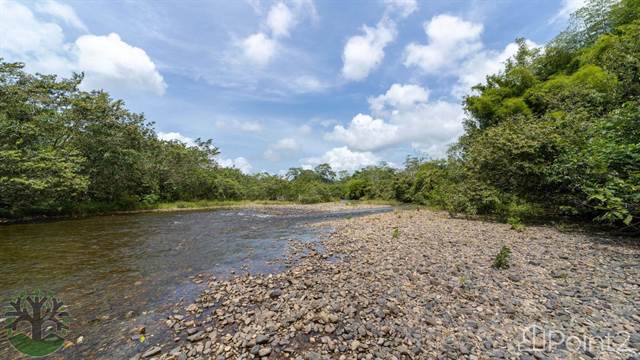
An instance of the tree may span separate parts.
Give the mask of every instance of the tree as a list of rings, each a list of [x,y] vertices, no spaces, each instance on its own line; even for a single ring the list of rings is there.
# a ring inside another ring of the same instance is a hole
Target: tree
[[[88,177],[81,173],[86,163],[86,158],[70,143],[71,135],[66,122],[66,115],[71,103],[71,98],[78,93],[77,87],[82,78],[78,76],[66,80],[58,80],[55,76],[31,75],[22,71],[24,64],[18,63],[4,63],[0,58],[0,216],[22,216],[31,213],[64,208],[77,201],[85,194],[89,185]]]
[[[327,183],[335,181],[336,177],[336,173],[334,172],[329,164],[325,163],[317,165],[314,169],[314,171],[318,176],[320,180]]]

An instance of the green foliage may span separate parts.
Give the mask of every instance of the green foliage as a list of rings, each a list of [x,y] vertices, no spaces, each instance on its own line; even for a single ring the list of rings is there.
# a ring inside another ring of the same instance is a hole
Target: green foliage
[[[510,248],[505,245],[501,248],[499,252],[494,259],[493,264],[492,262],[492,267],[496,269],[504,269],[509,268],[509,260],[511,253],[511,252]]]
[[[393,227],[392,234],[392,238],[394,239],[398,239],[399,237],[399,229],[396,225],[396,227]]]
[[[561,111],[569,112],[582,110],[597,114],[608,111],[618,100],[618,81],[615,76],[606,72],[601,68],[595,65],[584,65],[572,75],[557,75],[527,91],[524,97],[527,104],[536,114],[542,115],[546,112]]]
[[[507,223],[511,226],[511,229],[516,231],[520,232],[524,231],[525,227],[520,218],[518,217],[510,217],[507,219]]]
[[[364,198],[369,192],[368,188],[369,184],[367,180],[363,179],[359,179],[351,179],[346,182],[344,186],[345,188],[345,198],[352,200],[358,200]]]
[[[640,20],[640,0],[622,0],[617,2],[612,5],[611,12],[609,16],[612,28],[616,29],[623,25],[629,24],[636,23]]]
[[[344,194],[347,199],[377,199],[390,200],[395,198],[394,184],[396,180],[396,170],[384,163],[377,166],[370,166],[359,170],[349,177],[343,179],[344,185]]]
[[[490,215],[520,230],[521,220],[537,217],[568,217],[590,219],[619,228],[638,230],[640,218],[640,0],[591,0],[572,16],[570,26],[542,50],[529,48],[523,39],[517,39],[518,50],[501,71],[486,78],[463,103],[466,111],[465,132],[442,161],[409,156],[402,171],[383,163],[353,172],[336,174],[327,163],[311,169],[291,168],[284,177],[266,174],[245,175],[238,170],[219,167],[214,160],[219,151],[210,140],[198,140],[194,146],[159,139],[143,115],[129,112],[122,101],[111,99],[107,93],[79,91],[81,75],[66,79],[24,73],[22,64],[0,62],[0,213],[2,217],[160,206],[166,202],[179,202],[187,207],[205,201],[265,200],[310,203],[339,200],[394,200],[441,208],[453,214]]]
[[[527,51],[521,47],[515,58],[507,63],[503,72],[489,76],[486,83],[475,87],[478,93],[466,98],[465,106],[470,116],[466,123],[467,131],[458,144],[463,176],[449,177],[448,199],[444,205],[452,212],[493,214],[504,220],[537,216],[582,216],[613,225],[634,228],[638,222],[640,199],[638,192],[640,121],[638,96],[640,92],[640,25],[637,12],[639,2],[635,0],[619,2],[593,0],[573,16],[572,25],[542,52]]]
[[[86,92],[78,89],[82,76],[75,76],[70,79],[58,79],[54,76],[24,73],[21,63],[6,63],[0,60],[0,217],[18,217],[30,215],[98,212],[155,207],[164,202],[178,202],[177,206],[191,206],[201,200],[233,201],[242,199],[261,200],[285,200],[309,203],[337,200],[344,192],[336,179],[336,174],[328,164],[321,164],[312,170],[296,168],[290,170],[288,179],[267,174],[245,175],[236,169],[222,168],[214,160],[219,151],[210,140],[197,139],[193,147],[180,142],[160,140],[143,115],[129,112],[122,101],[111,99],[107,93],[100,91]]]

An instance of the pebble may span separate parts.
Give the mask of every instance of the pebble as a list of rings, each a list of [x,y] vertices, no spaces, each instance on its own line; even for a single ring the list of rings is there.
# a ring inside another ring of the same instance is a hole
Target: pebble
[[[270,354],[271,352],[271,348],[267,347],[263,348],[261,348],[258,353],[259,356],[264,357]]]
[[[156,355],[160,353],[161,352],[161,348],[159,346],[155,346],[143,353],[142,357],[144,358],[148,358]]]
[[[258,335],[255,340],[256,344],[264,344],[268,342],[269,342],[270,338],[268,336],[264,335]]]
[[[522,355],[517,347],[528,327],[534,323],[549,331],[561,331],[565,336],[602,335],[624,331],[630,332],[629,347],[640,347],[640,318],[632,300],[640,298],[640,290],[634,279],[640,279],[640,248],[618,239],[584,233],[560,232],[549,226],[530,226],[523,232],[512,231],[506,224],[452,218],[445,213],[411,209],[367,216],[333,220],[308,226],[331,228],[320,244],[308,241],[288,240],[288,255],[281,261],[290,266],[282,273],[262,275],[239,274],[225,279],[202,279],[206,289],[194,303],[177,305],[166,326],[174,332],[177,347],[189,360],[203,358],[227,359],[265,357],[317,360],[322,359],[401,359],[405,358],[474,359],[496,358],[500,359],[590,357],[588,353],[572,354],[565,348],[552,353],[534,352]],[[494,257],[504,244],[512,249],[509,270],[499,272],[491,268]],[[391,235],[397,226],[403,236],[393,239]],[[594,335],[592,329],[603,330]]]

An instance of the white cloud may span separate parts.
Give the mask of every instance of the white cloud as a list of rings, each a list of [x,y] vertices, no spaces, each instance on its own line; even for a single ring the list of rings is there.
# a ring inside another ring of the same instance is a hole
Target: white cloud
[[[242,157],[237,157],[233,159],[229,158],[223,158],[217,159],[218,164],[223,167],[231,168],[235,168],[239,170],[245,174],[249,174],[253,167],[246,158]]]
[[[285,2],[281,1],[271,6],[264,23],[265,30],[250,35],[242,40],[239,44],[245,58],[255,65],[264,66],[271,62],[284,48],[278,40],[280,38],[289,36],[292,29],[297,25],[301,18],[307,16],[315,19],[317,16],[314,4],[312,0],[291,0],[292,7],[288,6]],[[303,83],[299,85],[310,85],[307,83]]]
[[[452,91],[453,95],[460,98],[471,93],[471,87],[485,82],[487,75],[499,73],[504,67],[504,63],[518,52],[518,45],[514,42],[508,44],[502,51],[484,50],[476,53],[468,58],[457,67],[456,74],[458,78],[456,83]],[[527,46],[531,48],[537,48],[539,45],[527,39],[526,41]]]
[[[423,148],[428,146],[432,151],[428,154],[434,157],[439,157],[445,155],[448,146],[457,140],[463,131],[463,127],[464,111],[459,103],[444,101],[433,102],[417,104],[415,108],[399,111],[390,117],[390,122],[399,126],[399,134],[398,143],[410,141],[414,143],[421,144]]]
[[[405,109],[413,107],[418,103],[423,102],[427,102],[429,95],[429,90],[420,86],[411,84],[405,85],[397,84],[393,84],[385,94],[374,97],[368,99],[370,106],[372,112],[377,115],[381,115],[385,113],[385,109],[388,107],[399,109]]]
[[[325,139],[344,143],[357,150],[374,150],[379,149],[397,142],[398,134],[398,126],[389,124],[380,119],[375,119],[368,115],[361,114],[357,114],[351,121],[346,128],[341,125],[336,125],[331,133],[325,134]]]
[[[417,0],[384,0],[384,4],[388,11],[397,11],[402,17],[406,17],[416,11],[418,7]]]
[[[78,16],[75,12],[73,8],[69,5],[60,3],[54,0],[46,0],[41,2],[36,5],[36,11],[50,15],[58,18],[62,20],[69,25],[74,27],[82,31],[87,32],[88,30],[86,26]]]
[[[356,150],[365,150],[374,151],[404,143],[414,143],[423,148],[429,147],[431,156],[443,156],[448,145],[455,141],[462,132],[462,123],[464,116],[464,112],[460,104],[446,101],[428,101],[428,90],[415,85],[409,85],[393,84],[386,93],[371,100],[371,110],[385,117],[384,119],[375,119],[368,115],[359,114],[355,116],[347,126],[336,125],[330,133],[325,134],[326,139],[343,143]],[[401,94],[411,94],[405,98],[401,98]]]
[[[286,4],[280,2],[271,7],[266,20],[267,25],[270,29],[273,36],[276,37],[289,36],[289,32],[291,28],[295,25],[295,20],[294,16],[292,12]]]
[[[272,58],[275,54],[277,45],[276,41],[272,39],[263,33],[259,32],[249,36],[240,43],[245,57],[254,64],[261,66],[266,65]]]
[[[195,142],[192,138],[185,136],[178,132],[157,132],[157,135],[159,139],[167,141],[178,141],[184,143],[188,146],[196,146]]]
[[[482,44],[480,40],[480,36],[483,30],[483,25],[465,21],[457,17],[449,15],[438,15],[433,17],[430,21],[424,24],[424,29],[428,39],[427,44],[425,45],[414,43],[409,44],[405,49],[405,66],[416,66],[427,73],[436,73],[448,69],[454,68],[458,61],[482,48]]]
[[[353,151],[345,146],[331,149],[321,156],[308,158],[302,160],[303,164],[303,168],[309,168],[322,163],[327,163],[336,171],[340,171],[344,170],[352,172],[366,166],[374,165],[380,162],[380,158],[371,152],[363,152]]]
[[[572,14],[576,11],[581,8],[586,4],[586,0],[562,0],[562,4],[560,8],[556,14],[549,20],[551,24],[552,23],[560,21],[566,21],[570,16]]]
[[[34,15],[27,7],[15,2],[2,0],[0,3],[0,50],[6,58],[8,55],[19,60],[34,62],[39,59],[44,60],[48,58],[61,56],[57,53],[64,45],[64,34],[62,28],[58,25],[54,23],[41,21],[35,18]]]
[[[497,73],[503,69],[505,61],[517,53],[518,46],[515,42],[509,44],[502,50],[495,50],[485,49],[480,37],[483,30],[483,25],[467,21],[451,15],[437,15],[423,25],[428,40],[426,45],[412,43],[406,46],[404,64],[408,67],[415,66],[425,73],[439,75],[454,76],[456,81],[450,93],[459,98],[471,93],[471,87],[485,81],[487,75]],[[371,103],[373,112],[379,111],[380,103],[376,97]],[[526,44],[530,47],[539,47],[536,43],[526,39]]]
[[[73,43],[65,43],[65,38],[61,27],[55,23],[40,20],[34,16],[33,12],[23,5],[10,1],[0,1],[0,50],[7,61],[21,61],[27,63],[27,70],[31,71],[69,76],[73,72],[85,72],[85,79],[82,85],[83,89],[105,88],[111,91],[114,87],[149,91],[162,95],[167,85],[153,62],[143,49],[132,46],[121,40],[118,34],[113,33],[106,36],[86,35],[81,36]],[[64,10],[60,13],[68,15],[68,10]],[[62,9],[67,9],[64,4]]]
[[[344,48],[342,57],[343,61],[342,73],[344,77],[350,80],[361,80],[367,77],[369,73],[380,65],[384,57],[384,49],[396,36],[395,24],[389,19],[383,18],[374,29],[365,25],[361,28],[364,34],[351,37],[347,42]]]
[[[298,143],[295,139],[291,138],[283,138],[278,141],[274,146],[275,149],[282,150],[287,150],[291,151],[296,150],[300,147]]]
[[[234,130],[238,130],[246,132],[258,132],[262,131],[263,127],[261,123],[256,121],[244,121],[234,119],[230,120],[219,120],[215,122],[215,126],[220,129],[224,129],[225,128]]]
[[[84,35],[78,38],[71,50],[77,59],[77,67],[86,73],[84,86],[90,88],[112,85],[116,87],[122,86],[149,90],[159,95],[163,94],[167,86],[155,65],[143,49],[128,44],[122,40],[118,34],[112,33],[106,36]]]
[[[300,148],[300,144],[296,140],[292,138],[282,138],[277,142],[268,147],[264,154],[265,158],[271,161],[276,161],[280,160],[280,152],[290,152],[298,150]]]

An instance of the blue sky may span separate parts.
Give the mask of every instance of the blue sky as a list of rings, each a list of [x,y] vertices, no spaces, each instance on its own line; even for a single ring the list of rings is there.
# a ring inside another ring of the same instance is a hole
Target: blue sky
[[[340,1],[336,0],[128,1],[70,1],[56,0],[14,1],[0,0],[0,56],[10,61],[25,61],[29,70],[68,76],[71,72],[85,71],[85,89],[102,88],[125,101],[131,110],[144,113],[162,137],[190,142],[195,138],[212,138],[221,151],[220,162],[226,166],[235,166],[247,172],[267,171],[277,173],[294,166],[311,166],[327,161],[337,170],[350,170],[384,161],[400,167],[407,154],[441,157],[462,131],[463,112],[459,102],[472,85],[483,80],[486,74],[499,70],[502,62],[515,52],[514,38],[525,37],[531,46],[541,46],[565,27],[569,14],[581,5],[581,0],[460,1],[450,0],[376,0]]]

